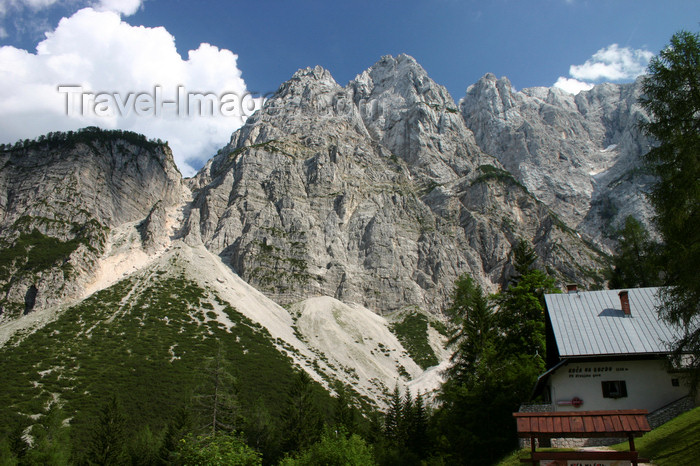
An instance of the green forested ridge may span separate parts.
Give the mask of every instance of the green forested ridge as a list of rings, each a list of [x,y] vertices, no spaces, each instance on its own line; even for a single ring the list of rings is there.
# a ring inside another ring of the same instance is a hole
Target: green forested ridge
[[[102,129],[94,126],[89,126],[76,131],[56,132],[51,132],[45,135],[42,135],[35,139],[28,139],[20,140],[12,144],[0,144],[0,152],[19,151],[23,150],[38,149],[42,150],[46,149],[51,150],[64,147],[71,147],[79,143],[92,144],[96,142],[111,142],[119,140],[128,142],[137,146],[149,149],[153,149],[168,144],[158,139],[149,139],[142,134],[126,130],[115,129],[109,130]]]
[[[0,437],[8,438],[20,423],[24,427],[32,423],[26,416],[33,416],[39,420],[58,405],[65,419],[69,419],[73,462],[89,457],[86,450],[102,406],[114,395],[118,398],[129,431],[139,431],[146,425],[156,434],[164,430],[180,406],[191,406],[206,375],[204,360],[217,354],[219,341],[226,350],[231,371],[238,383],[236,392],[240,405],[268,413],[269,426],[258,426],[262,429],[276,429],[274,420],[282,419],[282,412],[287,403],[286,393],[296,377],[290,360],[275,348],[267,331],[244,317],[209,290],[203,290],[181,274],[161,271],[150,275],[130,278],[96,294],[61,314],[57,320],[21,339],[17,337],[0,349],[0,371],[3,375],[3,388],[0,392],[0,418],[14,421],[0,423]],[[316,384],[311,382],[310,388],[324,420],[330,408],[330,397]],[[235,325],[230,334],[215,320],[214,308],[222,310]],[[254,413],[241,409],[241,422],[259,420]]]

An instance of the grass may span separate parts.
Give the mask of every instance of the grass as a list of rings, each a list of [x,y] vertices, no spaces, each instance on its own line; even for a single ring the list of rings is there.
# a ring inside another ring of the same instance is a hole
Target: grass
[[[641,437],[635,440],[635,448],[639,451],[640,457],[649,458],[654,465],[665,466],[696,466],[700,457],[700,406],[675,418]],[[512,453],[497,464],[501,466],[515,466],[520,464],[520,458],[529,458],[529,447]],[[611,447],[619,451],[629,451],[629,443],[626,441]],[[538,449],[538,451],[573,451],[570,449]]]
[[[652,460],[654,464],[661,466],[672,466],[697,465],[700,457],[700,406],[673,419],[641,437],[635,440],[635,445],[641,456]],[[623,451],[629,449],[628,441],[612,447]]]
[[[521,465],[520,459],[530,458],[530,448],[525,449],[517,450],[513,452],[509,455],[496,464],[499,466],[517,466]],[[543,451],[541,452],[552,451],[575,451],[570,448],[538,448],[537,451]]]

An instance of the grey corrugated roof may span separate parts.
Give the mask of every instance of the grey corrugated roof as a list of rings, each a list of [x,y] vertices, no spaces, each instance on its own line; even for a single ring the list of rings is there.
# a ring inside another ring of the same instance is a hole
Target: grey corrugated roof
[[[631,316],[625,316],[622,310],[618,290],[607,290],[544,295],[560,357],[577,357],[597,355],[632,355],[662,353],[669,353],[670,343],[678,339],[680,331],[660,319],[656,308],[659,302],[658,295],[660,288],[629,288],[628,293],[631,311]]]

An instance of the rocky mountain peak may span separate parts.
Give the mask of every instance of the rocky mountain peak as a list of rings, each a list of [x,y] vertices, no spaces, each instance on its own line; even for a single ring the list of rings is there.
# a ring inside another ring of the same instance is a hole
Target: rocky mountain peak
[[[630,172],[631,166],[640,165],[640,157],[649,148],[649,141],[639,132],[638,121],[648,118],[636,103],[639,93],[639,84],[601,84],[576,96],[555,88],[531,88],[515,91],[507,79],[487,74],[468,89],[460,104],[460,110],[467,126],[472,130],[479,146],[485,152],[494,156],[531,192],[540,200],[551,207],[569,226],[582,232],[605,249],[609,249],[614,245],[608,236],[621,225],[627,215],[635,214],[642,220],[650,214],[643,192],[650,181],[641,171]]]
[[[418,64],[414,58],[404,53],[396,57],[385,56],[367,70],[355,78],[350,84],[354,91],[356,102],[384,95],[391,95],[395,104],[402,101],[403,105],[410,105],[422,102],[431,105],[455,107],[454,102],[444,87],[439,85],[432,80],[422,66]]]
[[[439,315],[451,291],[454,280],[466,271],[491,290],[502,278],[512,243],[522,236],[536,242],[545,262],[566,274],[578,274],[559,257],[562,247],[584,267],[595,267],[596,253],[585,252],[578,239],[566,236],[561,223],[550,217],[545,204],[540,204],[507,173],[499,161],[481,150],[447,90],[433,81],[414,59],[406,55],[382,58],[343,89],[321,67],[298,71],[233,137],[231,141],[189,185],[196,191],[186,229],[193,244],[201,241],[208,250],[220,255],[244,279],[282,303],[292,303],[309,296],[330,296],[341,301],[357,303],[384,314],[414,306]]]
[[[290,79],[281,86],[278,92],[292,88],[293,88],[300,83],[304,86],[326,86],[330,88],[339,87],[329,70],[317,65],[318,66],[297,70]]]
[[[77,132],[53,133],[17,147],[0,151],[0,245],[0,250],[12,250],[21,254],[4,255],[5,260],[0,260],[0,321],[37,309],[44,308],[80,295],[88,281],[94,278],[97,260],[106,246],[109,232],[126,224],[135,224],[146,220],[142,230],[147,233],[149,248],[156,247],[156,233],[164,229],[164,219],[157,206],[167,210],[180,201],[183,188],[182,176],[175,165],[169,147],[163,143],[149,140],[138,134],[122,131],[105,131],[95,128],[87,128]],[[30,291],[33,297],[29,306],[25,298]]]

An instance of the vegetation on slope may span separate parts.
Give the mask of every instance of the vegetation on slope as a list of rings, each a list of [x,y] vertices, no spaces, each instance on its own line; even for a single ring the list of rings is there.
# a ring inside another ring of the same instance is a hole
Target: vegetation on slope
[[[635,440],[635,447],[640,452],[640,456],[652,460],[654,464],[661,466],[675,466],[696,465],[700,456],[700,406],[666,423],[646,434],[641,438]],[[629,445],[626,441],[612,448],[623,451],[628,449]]]
[[[426,316],[420,313],[412,312],[403,317],[401,321],[392,324],[391,329],[408,352],[410,356],[422,369],[426,369],[439,363],[438,359],[430,345],[428,339],[428,320]]]
[[[89,144],[100,143],[107,143],[117,141],[126,141],[136,146],[151,150],[168,144],[158,139],[149,139],[144,135],[130,131],[117,129],[111,130],[106,130],[93,126],[89,126],[76,131],[58,132],[51,132],[45,135],[42,135],[35,139],[29,139],[19,140],[13,144],[0,144],[0,152],[36,150],[53,150],[61,148],[72,147],[80,143]]]
[[[184,407],[197,417],[193,401],[207,376],[205,360],[216,356],[219,343],[225,348],[232,374],[237,383],[233,389],[239,405],[248,408],[239,416],[258,427],[247,429],[252,441],[268,455],[279,454],[279,445],[284,434],[279,422],[288,403],[287,395],[296,377],[291,361],[276,349],[268,332],[243,316],[209,290],[203,290],[180,274],[161,271],[156,274],[128,279],[98,293],[61,314],[60,318],[21,340],[17,338],[0,349],[0,373],[4,374],[0,400],[0,439],[11,437],[13,432],[33,424],[40,424],[60,406],[63,421],[69,422],[72,459],[78,463],[90,455],[88,450],[101,408],[114,396],[118,398],[129,431],[163,434],[180,408]],[[310,391],[324,420],[329,410],[330,398],[316,383],[309,383]],[[233,326],[229,332],[223,323],[227,318]]]

